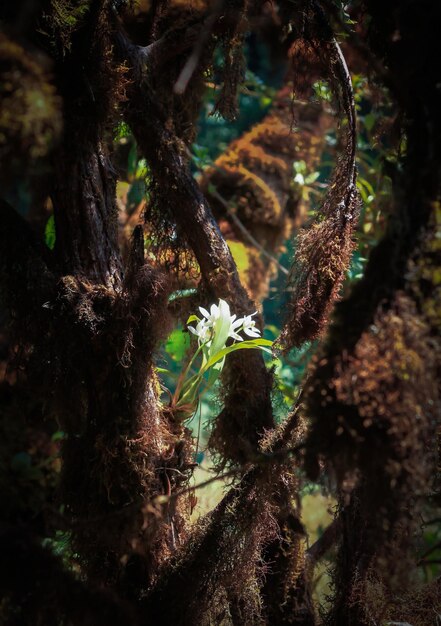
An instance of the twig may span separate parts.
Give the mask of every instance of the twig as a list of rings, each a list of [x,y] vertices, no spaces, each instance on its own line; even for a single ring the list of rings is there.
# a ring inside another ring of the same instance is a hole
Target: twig
[[[211,14],[207,19],[194,46],[193,50],[186,62],[174,86],[174,92],[177,94],[182,95],[185,91],[197,67],[201,57],[205,44],[212,32],[215,24],[221,14],[225,0],[218,0],[216,6]]]
[[[277,265],[277,266],[284,274],[289,275],[289,270],[285,267],[272,255],[262,247],[262,246],[253,236],[234,212],[224,197],[215,189],[210,189],[210,194],[218,200],[226,210],[229,215],[237,226],[253,246],[257,248],[261,253],[264,256]]]
[[[153,498],[153,502],[165,503],[192,492],[205,487],[217,481],[226,479],[241,474],[243,477],[250,469],[265,465],[269,463],[281,463],[285,461],[292,455],[296,454],[306,447],[303,443],[293,447],[274,451],[273,453],[263,453],[253,458],[252,462],[239,468],[230,470],[221,474],[216,475],[196,485],[187,487],[181,490],[168,495],[160,495]]]
[[[319,539],[306,551],[309,567],[313,567],[329,550],[333,546],[336,541],[342,525],[340,517],[336,517],[325,530]]]

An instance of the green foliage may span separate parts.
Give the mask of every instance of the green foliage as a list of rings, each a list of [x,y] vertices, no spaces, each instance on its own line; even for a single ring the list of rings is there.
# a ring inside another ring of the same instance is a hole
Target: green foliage
[[[56,242],[56,233],[54,215],[51,215],[48,220],[45,227],[45,232],[44,234],[45,242],[49,249],[53,250]]]
[[[189,335],[180,328],[175,328],[172,332],[167,339],[165,346],[165,351],[175,363],[181,363],[184,359],[187,352],[190,346],[190,342]]]
[[[320,171],[309,171],[306,162],[303,160],[293,162],[293,176],[291,184],[297,196],[301,197],[304,201],[308,201],[311,194],[320,194],[315,184],[318,180],[320,176]]]
[[[324,80],[318,80],[313,85],[313,91],[316,98],[323,101],[328,102],[332,102],[332,92],[330,86],[328,82]]]
[[[120,120],[116,127],[114,131],[114,142],[121,142],[122,140],[126,140],[131,138],[131,131],[129,127],[126,122]]]

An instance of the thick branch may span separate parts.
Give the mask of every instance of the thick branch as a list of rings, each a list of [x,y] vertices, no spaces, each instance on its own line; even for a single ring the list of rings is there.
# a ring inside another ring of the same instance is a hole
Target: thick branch
[[[115,201],[115,177],[108,158],[99,145],[94,148],[88,146],[82,151],[63,150],[58,156],[55,166],[56,179],[53,197],[54,203],[56,230],[56,251],[60,259],[63,270],[67,273],[82,276],[93,282],[97,282],[116,287],[120,286],[122,275],[121,260],[117,237],[117,211]]]
[[[159,104],[146,83],[136,71],[125,112],[127,121],[131,127],[141,151],[148,160],[153,177],[160,190],[161,198],[172,210],[178,236],[184,238],[193,251],[199,264],[205,285],[214,298],[225,298],[238,315],[252,313],[255,308],[240,281],[235,263],[204,196],[190,172],[184,149],[180,141],[168,128]],[[238,450],[234,460],[245,460],[250,443],[254,450],[261,433],[273,425],[270,397],[271,378],[267,371],[261,354],[256,351],[250,351],[244,356],[229,359],[235,364],[234,385],[228,385],[230,391],[222,417],[235,441],[230,450]],[[133,57],[134,47],[129,45],[123,49],[132,67],[139,68],[139,60]],[[224,430],[217,440],[224,442],[229,438],[229,433]],[[124,41],[120,36],[119,45],[124,45]]]

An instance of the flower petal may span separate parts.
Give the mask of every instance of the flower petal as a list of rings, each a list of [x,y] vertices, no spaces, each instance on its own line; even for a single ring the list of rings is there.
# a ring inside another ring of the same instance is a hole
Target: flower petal
[[[221,317],[230,317],[230,308],[228,304],[225,300],[219,299],[219,312]]]
[[[260,331],[257,329],[244,328],[244,332],[250,337],[255,337],[253,338],[260,337]]]
[[[204,308],[203,307],[199,307],[199,311],[201,312],[204,317],[208,319],[210,317],[210,313]]]
[[[231,328],[234,329],[238,328],[239,327],[243,324],[243,318],[239,318],[231,324]]]

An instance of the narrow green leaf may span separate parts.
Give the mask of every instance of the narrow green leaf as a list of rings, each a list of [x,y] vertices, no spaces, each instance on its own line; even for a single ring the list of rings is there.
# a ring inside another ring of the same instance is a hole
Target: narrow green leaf
[[[207,362],[203,370],[205,372],[216,363],[232,352],[243,349],[260,349],[265,351],[271,354],[271,350],[269,350],[266,346],[270,347],[274,344],[272,341],[264,339],[257,339],[236,343],[221,350],[212,356]]]
[[[56,240],[56,233],[55,226],[54,215],[51,215],[46,223],[44,236],[46,245],[52,250],[54,248]]]

